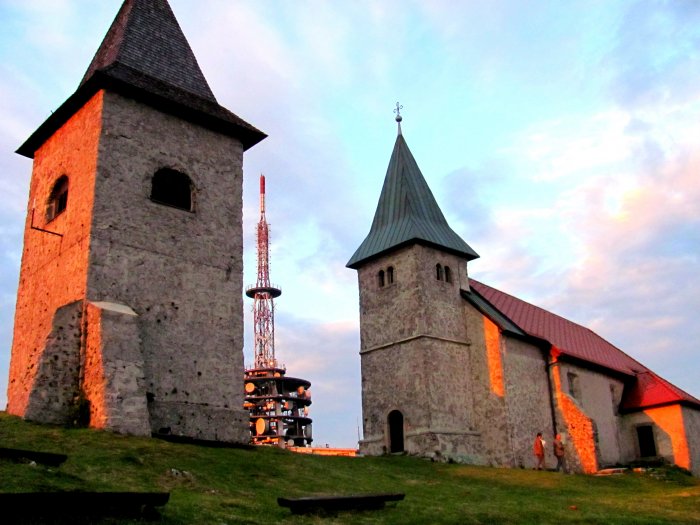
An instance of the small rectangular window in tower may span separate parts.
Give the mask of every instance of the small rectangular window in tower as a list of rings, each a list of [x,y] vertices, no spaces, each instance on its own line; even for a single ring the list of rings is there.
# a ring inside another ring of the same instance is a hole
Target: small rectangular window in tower
[[[444,280],[443,279],[443,269],[441,265],[439,264],[438,263],[435,267],[436,275],[436,279],[440,281]]]
[[[378,273],[378,286],[380,287],[384,287],[385,285],[385,274],[384,270],[380,270]]]
[[[570,372],[567,373],[568,386],[568,390],[570,395],[575,399],[580,402],[581,400],[581,394],[580,389],[579,378],[577,374]]]
[[[612,407],[613,415],[617,416],[618,414],[619,416],[619,405],[617,399],[617,389],[615,385],[614,384],[610,384],[610,392]]]

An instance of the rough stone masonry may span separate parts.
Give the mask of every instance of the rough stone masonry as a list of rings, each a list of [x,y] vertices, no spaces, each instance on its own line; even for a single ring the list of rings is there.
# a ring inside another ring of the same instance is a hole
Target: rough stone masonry
[[[17,303],[8,393],[8,411],[35,421],[57,423],[83,422],[95,427],[137,435],[172,434],[210,440],[247,442],[249,418],[243,409],[242,194],[242,153],[266,136],[217,103],[166,0],[126,0],[77,91],[17,150],[34,159]]]

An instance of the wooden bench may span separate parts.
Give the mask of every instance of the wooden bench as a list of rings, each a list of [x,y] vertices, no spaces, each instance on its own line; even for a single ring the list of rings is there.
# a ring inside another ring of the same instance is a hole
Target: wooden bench
[[[21,460],[32,461],[48,466],[57,467],[67,460],[67,455],[53,453],[32,451],[19,449],[0,447],[0,457],[13,460],[14,461],[23,461]]]
[[[31,517],[96,516],[114,515],[136,517],[155,518],[159,515],[155,508],[165,505],[169,499],[170,493],[148,492],[100,492],[72,491],[65,492],[0,493],[0,505],[3,515],[13,517]]]
[[[401,493],[382,493],[377,494],[339,495],[295,498],[278,498],[278,504],[283,507],[287,507],[295,514],[301,514],[321,512],[330,512],[352,510],[376,510],[384,508],[387,501],[399,501],[404,499],[405,494]]]

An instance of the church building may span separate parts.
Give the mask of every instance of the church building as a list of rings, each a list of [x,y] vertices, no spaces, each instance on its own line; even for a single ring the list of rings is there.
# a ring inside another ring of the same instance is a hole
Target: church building
[[[360,441],[360,452],[369,455],[401,453],[474,464],[534,468],[533,441],[539,431],[547,442],[546,465],[555,464],[551,443],[555,434],[563,435],[567,462],[573,471],[591,473],[603,467],[645,459],[666,460],[700,476],[700,401],[665,380],[587,328],[468,277],[468,263],[479,255],[448,225],[401,132],[399,115],[399,130],[370,232],[346,265],[358,271],[361,342],[362,403],[364,439]]]
[[[33,160],[8,386],[8,412],[37,422],[82,424],[136,435],[167,434],[210,440],[248,442],[248,413],[243,409],[242,192],[242,154],[266,135],[217,103],[167,0],[125,0],[76,91],[21,146],[17,152]]]

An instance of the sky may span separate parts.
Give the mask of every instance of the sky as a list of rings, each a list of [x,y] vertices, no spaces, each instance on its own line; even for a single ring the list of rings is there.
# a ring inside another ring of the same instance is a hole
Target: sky
[[[244,285],[256,282],[255,227],[258,217],[258,175],[264,172],[267,182],[266,212],[271,232],[271,280],[284,290],[276,303],[276,352],[289,374],[312,381],[315,445],[356,446],[361,416],[358,291],[356,272],[344,266],[369,231],[396,134],[393,108],[402,104],[402,132],[451,227],[481,256],[469,264],[470,276],[588,327],[680,388],[700,398],[700,278],[697,271],[700,248],[700,2],[688,0],[450,1],[169,0],[218,102],[269,135],[244,156]],[[32,162],[13,151],[75,90],[122,0],[0,0],[0,192],[6,202],[0,209],[0,408],[5,405],[14,311]],[[252,302],[246,298],[245,362],[252,363]]]

